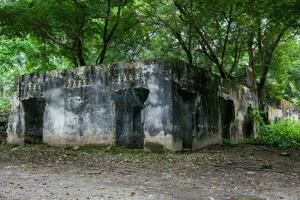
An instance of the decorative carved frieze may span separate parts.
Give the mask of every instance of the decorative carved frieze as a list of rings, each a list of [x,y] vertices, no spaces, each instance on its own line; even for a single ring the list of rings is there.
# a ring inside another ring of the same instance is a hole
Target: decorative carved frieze
[[[117,74],[113,75],[113,82],[120,82],[131,81],[142,80],[144,77],[145,76],[141,73],[134,73],[130,74]]]
[[[32,82],[28,83],[27,87],[28,91],[41,91],[43,87],[42,88],[42,84],[39,83],[35,83]]]
[[[77,88],[86,87],[90,85],[90,81],[87,79],[83,79],[71,80],[69,79],[65,81],[64,86],[66,88]]]

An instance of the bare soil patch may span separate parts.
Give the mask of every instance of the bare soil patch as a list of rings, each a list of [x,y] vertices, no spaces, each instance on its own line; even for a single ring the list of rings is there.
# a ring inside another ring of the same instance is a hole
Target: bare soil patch
[[[13,146],[1,144],[0,149],[0,199],[156,199],[204,199],[217,200],[230,199],[234,200],[251,199],[283,199],[300,200],[300,151],[294,151],[286,152],[268,147],[247,145],[229,146],[231,147],[217,146],[197,152],[173,153],[166,153],[158,154],[148,153],[138,150],[129,150],[124,148],[108,147],[65,148],[50,147],[45,145]]]

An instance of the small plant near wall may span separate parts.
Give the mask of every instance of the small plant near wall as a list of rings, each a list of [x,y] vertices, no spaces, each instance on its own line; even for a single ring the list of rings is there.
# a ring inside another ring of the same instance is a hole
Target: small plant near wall
[[[223,139],[222,141],[222,145],[227,146],[229,146],[234,145],[234,141],[230,139]]]
[[[258,128],[263,126],[264,125],[265,125],[264,119],[263,121],[264,112],[263,112],[258,109],[251,109],[250,114],[250,116],[259,127]]]

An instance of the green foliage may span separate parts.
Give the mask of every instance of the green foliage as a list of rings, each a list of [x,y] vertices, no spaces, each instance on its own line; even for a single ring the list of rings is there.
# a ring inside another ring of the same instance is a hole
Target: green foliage
[[[134,1],[130,0],[86,0],[74,1],[68,0],[64,1],[50,0],[34,0],[30,1],[24,0],[20,0],[2,4],[0,8],[0,21],[2,34],[13,37],[25,37],[28,35],[39,41],[39,45],[43,44],[57,53],[58,57],[62,56],[76,66],[90,64],[102,64],[107,55],[116,54],[115,51],[110,51],[110,46],[122,47],[123,42],[127,44],[126,36],[139,32],[139,20],[136,16],[134,5]],[[139,37],[131,41],[139,41]],[[121,55],[125,52],[118,51]]]
[[[45,43],[41,43],[40,41],[29,35],[25,37],[16,37],[12,38],[5,36],[0,36],[0,75],[1,73],[0,82],[0,109],[7,109],[10,105],[10,97],[12,93],[14,86],[15,81],[17,77],[25,73],[30,73],[35,72],[46,71],[54,69],[60,69],[68,66],[71,64],[63,56],[59,55],[59,51],[55,48]]]
[[[273,62],[273,67],[270,71],[269,76],[269,80],[266,86],[269,95],[276,99],[280,99],[284,98],[290,101],[299,105],[300,101],[300,68],[299,69],[300,63],[300,43],[295,39],[289,39],[282,42],[278,47],[275,52]]]
[[[10,108],[10,104],[9,99],[5,98],[1,97],[3,98],[0,98],[0,111],[7,110]]]
[[[252,142],[256,143],[257,144],[261,144],[268,145],[285,149],[290,148],[300,148],[300,121],[295,120],[290,118],[285,118],[267,125],[265,124],[261,124],[259,130],[257,138],[255,138]]]
[[[261,126],[265,125],[262,115],[263,117],[264,113],[265,112],[258,110],[260,109],[251,109],[250,114],[250,116],[254,121],[256,123],[260,126]]]
[[[0,88],[7,87],[12,88],[15,77],[27,73],[45,71],[73,66],[120,62],[130,62],[149,57],[175,57],[212,72],[219,74],[225,78],[245,80],[245,67],[253,68],[257,76],[258,91],[268,90],[270,96],[277,99],[285,98],[300,105],[300,63],[299,56],[300,52],[299,35],[300,4],[298,0],[292,0],[274,1],[270,0],[244,1],[172,0],[64,0],[7,0],[0,3],[0,75]],[[2,92],[3,102],[7,102],[8,92]],[[260,93],[259,97],[264,96]]]
[[[290,148],[300,148],[300,121],[290,118],[284,118],[278,121],[270,123],[271,124],[266,124],[263,119],[264,112],[257,110],[259,109],[255,109],[251,111],[251,115],[256,123],[258,124],[257,131],[257,136],[256,138],[252,138],[247,141],[247,143],[268,145],[285,149]]]
[[[228,139],[223,139],[222,141],[222,145],[227,146],[233,145],[234,143],[232,140]]]

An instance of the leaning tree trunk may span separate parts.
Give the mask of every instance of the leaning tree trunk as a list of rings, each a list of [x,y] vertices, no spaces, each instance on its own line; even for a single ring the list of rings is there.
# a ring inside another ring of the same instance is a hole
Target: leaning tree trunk
[[[262,74],[259,82],[257,86],[257,91],[259,103],[259,108],[262,110],[264,107],[264,103],[265,93],[264,91],[266,83],[267,77],[271,63],[272,58],[272,54],[268,56],[265,56],[264,61],[262,64],[263,68]]]

